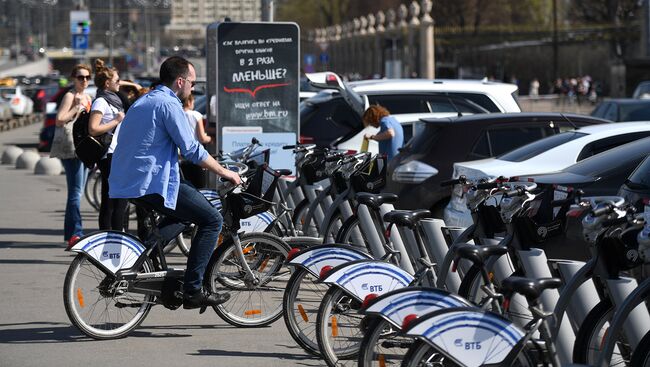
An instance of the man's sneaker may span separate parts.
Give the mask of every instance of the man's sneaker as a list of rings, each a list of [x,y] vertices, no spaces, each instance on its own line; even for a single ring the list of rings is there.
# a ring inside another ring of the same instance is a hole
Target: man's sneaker
[[[65,251],[68,251],[79,241],[80,237],[76,235],[72,235],[69,240]]]
[[[230,299],[230,293],[209,293],[204,290],[192,294],[188,294],[184,295],[183,306],[184,309],[189,309],[202,308],[207,307],[216,306],[225,302]]]

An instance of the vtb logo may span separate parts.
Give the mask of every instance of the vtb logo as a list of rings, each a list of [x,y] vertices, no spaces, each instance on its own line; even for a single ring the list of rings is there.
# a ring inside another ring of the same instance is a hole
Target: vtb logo
[[[120,255],[122,255],[118,252],[119,253],[110,253],[107,251],[103,251],[102,253],[102,257],[108,258],[111,259],[120,259]]]

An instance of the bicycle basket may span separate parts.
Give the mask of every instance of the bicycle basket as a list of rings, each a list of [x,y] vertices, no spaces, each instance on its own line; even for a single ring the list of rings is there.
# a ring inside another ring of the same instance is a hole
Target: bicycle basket
[[[301,174],[305,179],[308,184],[313,184],[327,178],[327,175],[325,170],[326,164],[325,160],[326,156],[325,151],[315,151],[308,158],[307,156],[306,162],[302,164],[300,170]]]
[[[379,193],[386,184],[387,158],[386,155],[381,154],[375,156],[363,165],[360,169],[353,173],[350,179],[352,188],[357,192]]]
[[[335,171],[332,175],[332,179],[334,188],[336,194],[340,194],[342,193],[347,189],[348,185],[345,178],[344,177],[344,171],[343,173],[340,169]]]
[[[240,193],[233,193],[227,196],[228,205],[234,216],[241,220],[269,210],[272,205],[272,201],[277,184],[278,178],[281,176],[264,164],[257,167],[253,176],[252,176],[246,189]]]

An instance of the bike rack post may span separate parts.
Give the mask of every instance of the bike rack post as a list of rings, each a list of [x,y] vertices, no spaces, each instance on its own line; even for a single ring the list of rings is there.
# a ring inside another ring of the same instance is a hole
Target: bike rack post
[[[449,249],[450,243],[447,242],[443,232],[443,228],[449,229],[449,227],[445,227],[444,221],[440,219],[427,218],[420,221],[422,227],[428,241],[425,245],[433,258],[432,262],[441,265]],[[460,275],[456,272],[451,272],[447,274],[445,283],[449,292],[457,293],[461,283]],[[462,231],[454,231],[459,236]],[[451,235],[452,231],[447,232]],[[453,237],[451,239],[453,243]]]
[[[641,304],[633,309],[628,315],[623,325],[625,336],[632,347],[635,348],[648,330],[650,323],[650,316],[645,305]],[[618,279],[607,279],[608,290],[610,291],[613,303],[617,306],[621,305],[629,295],[637,289],[639,285],[635,278],[621,277]]]
[[[521,261],[527,277],[536,278],[551,278],[552,276],[545,253],[542,249],[533,248],[529,251],[519,250],[518,255]],[[572,363],[573,349],[575,342],[575,335],[569,322],[562,322],[558,330],[556,341],[556,345],[558,356],[562,364],[568,364]],[[559,298],[559,291],[552,289],[547,289],[542,294],[540,298],[544,311],[550,311],[554,310]]]
[[[416,273],[410,260],[409,256],[403,256],[408,253],[402,237],[400,232],[396,226],[392,226],[390,236],[390,241],[394,249],[400,252],[401,256],[400,257],[399,264],[401,268],[412,274]],[[380,214],[382,219],[386,213],[394,210],[394,204],[382,204],[380,207]]]
[[[581,325],[588,313],[596,306],[600,299],[600,297],[592,280],[589,280],[581,285],[571,296],[571,300],[566,312],[573,327],[575,332],[577,332],[577,328]],[[584,262],[560,259],[558,260],[553,259],[549,261],[557,268],[564,285],[575,276],[575,275],[585,264]]]

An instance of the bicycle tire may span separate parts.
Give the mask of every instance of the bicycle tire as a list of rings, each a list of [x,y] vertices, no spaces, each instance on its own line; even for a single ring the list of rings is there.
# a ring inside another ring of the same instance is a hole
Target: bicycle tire
[[[339,287],[331,287],[326,293],[321,303],[318,313],[316,330],[318,343],[321,356],[330,367],[346,365],[356,365],[363,335],[362,324],[362,316],[358,312],[362,303],[345,294]]]
[[[365,249],[369,249],[368,242],[360,226],[360,222],[358,216],[352,216],[346,220],[343,224],[341,228],[338,232],[334,243],[350,244],[354,246],[359,247]],[[361,238],[356,238],[356,231],[360,232]]]
[[[258,285],[254,285],[244,280],[244,273],[239,259],[236,255],[233,241],[228,241],[221,244],[214,253],[208,267],[208,271],[204,280],[206,288],[214,292],[230,291],[231,297],[227,302],[213,307],[216,313],[225,321],[234,326],[241,327],[259,327],[268,325],[274,322],[282,316],[282,296],[291,272],[285,262],[290,247],[279,238],[270,233],[257,233],[240,234],[240,241],[248,264],[260,281]]]
[[[94,339],[104,340],[121,338],[126,336],[133,330],[141,324],[148,314],[154,300],[154,296],[134,293],[135,299],[128,299],[129,293],[124,291],[118,298],[122,301],[127,300],[135,306],[140,305],[134,313],[128,312],[132,309],[127,303],[125,307],[117,307],[115,293],[113,275],[105,273],[102,269],[94,265],[87,255],[79,253],[73,260],[66,274],[63,290],[63,299],[66,313],[73,325],[86,335]],[[152,263],[148,259],[143,265],[142,272],[149,272],[153,270]],[[92,305],[88,300],[95,292],[97,297]],[[89,319],[94,316],[100,317],[96,322]],[[99,312],[95,311],[101,307],[105,308]],[[82,270],[88,274],[82,274]],[[82,276],[87,279],[81,280]]]
[[[637,366],[642,367],[650,367],[650,332],[648,332],[641,340],[633,352],[630,365],[637,367]]]
[[[329,222],[326,224],[325,229],[322,234],[323,236],[323,243],[335,243],[337,235],[342,226],[345,221],[341,212],[339,209],[336,209],[333,214],[330,218]]]
[[[92,208],[99,212],[99,205],[94,194],[94,188],[96,183],[100,176],[100,173],[98,169],[94,169],[89,172],[85,183],[84,190],[84,194],[85,198]]]
[[[408,350],[416,339],[398,334],[400,330],[384,319],[380,317],[376,317],[371,320],[366,320],[367,325],[361,345],[357,363],[359,367],[370,367],[393,366],[401,365]]]
[[[405,356],[401,367],[420,367],[432,365],[436,365],[450,367],[461,366],[456,363],[442,354],[437,352],[431,345],[421,340],[416,340],[411,347]],[[538,365],[533,356],[536,353],[528,351],[528,347],[524,347],[517,357],[517,358],[511,366],[526,367],[530,367]]]
[[[288,282],[287,287],[283,297],[283,317],[288,330],[291,336],[304,350],[313,355],[320,356],[320,352],[316,335],[316,324],[319,307],[324,295],[329,288],[326,284],[318,282],[318,277],[314,276],[306,270],[302,268],[297,268],[293,273]]]
[[[97,176],[93,185],[92,192],[93,202],[94,202],[96,206],[96,210],[99,211],[101,206],[101,194],[102,186],[101,171],[97,170]]]
[[[587,315],[580,326],[575,341],[573,352],[573,359],[574,363],[596,365],[599,359],[602,342],[608,332],[609,324],[614,314],[615,308],[609,299],[605,299],[598,303]],[[609,365],[629,365],[632,353],[631,348],[623,335],[618,335],[619,342],[617,342],[616,349],[613,354]]]
[[[313,217],[309,223],[304,223],[305,218],[309,210],[310,202],[305,198],[295,208],[291,219],[294,227],[296,231],[299,235],[313,237],[318,237],[319,235],[317,224]]]

